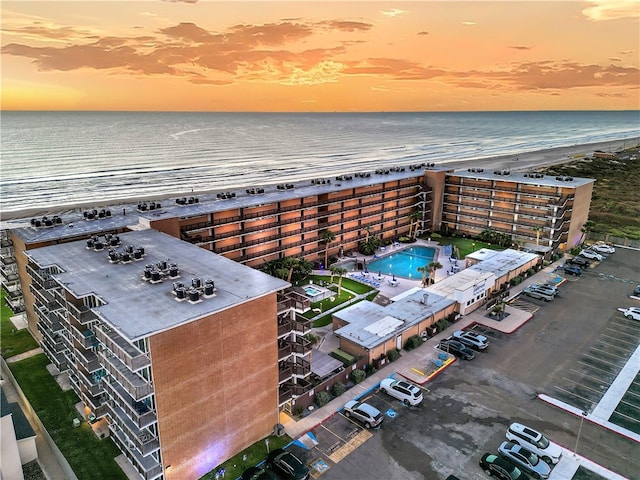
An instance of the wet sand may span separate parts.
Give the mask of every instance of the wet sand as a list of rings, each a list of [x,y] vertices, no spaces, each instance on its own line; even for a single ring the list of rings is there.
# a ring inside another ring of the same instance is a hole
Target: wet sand
[[[440,163],[436,165],[448,167],[456,171],[465,170],[469,167],[518,171],[526,171],[558,164],[569,163],[591,155],[597,150],[609,152],[616,152],[639,144],[640,138],[584,144],[569,146],[511,155],[500,156],[483,159],[474,159]],[[23,219],[45,215],[58,214],[90,208],[101,208],[106,207],[118,212],[124,208],[133,212],[131,207],[141,201],[161,201],[168,198],[176,198],[181,196],[173,194],[164,197],[157,195],[147,198],[139,197],[125,198],[96,207],[96,201],[84,204],[80,203],[52,207],[48,209],[36,208],[1,213],[1,220],[5,221],[19,219]],[[214,192],[185,192],[182,196],[205,195]]]

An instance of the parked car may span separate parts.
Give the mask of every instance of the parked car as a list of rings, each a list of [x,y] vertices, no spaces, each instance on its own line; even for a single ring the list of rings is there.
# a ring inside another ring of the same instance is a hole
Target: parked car
[[[533,298],[540,299],[546,301],[550,301],[555,298],[555,294],[549,292],[544,290],[539,289],[533,285],[529,285],[523,289],[523,293],[528,296]]]
[[[347,402],[344,407],[344,415],[348,418],[353,418],[358,420],[363,423],[366,428],[372,428],[381,424],[384,418],[383,414],[376,408],[364,402],[360,402],[354,400]]]
[[[637,285],[634,290],[633,295],[636,296],[640,296],[640,285]]]
[[[550,284],[546,283],[543,283],[539,284],[532,284],[531,286],[539,290],[547,291],[552,294],[556,296],[559,290],[557,286]]]
[[[268,454],[267,463],[271,469],[284,479],[289,480],[308,480],[310,477],[310,470],[297,456],[290,452],[282,449],[275,449]]]
[[[602,255],[596,252],[586,249],[588,250],[582,250],[578,255],[586,258],[592,260],[602,261],[604,258]]]
[[[609,245],[602,243],[597,243],[591,247],[591,251],[592,250],[598,253],[609,254],[615,253],[615,248]]]
[[[536,479],[545,479],[549,477],[551,470],[550,466],[539,458],[536,454],[521,446],[511,442],[505,441],[498,447],[498,454],[509,460]]]
[[[494,476],[501,480],[528,480],[528,478],[518,467],[508,460],[495,454],[485,453],[482,457],[479,462],[480,467],[489,475]]]
[[[279,477],[273,472],[265,467],[251,467],[244,471],[241,476],[241,480],[279,480]]]
[[[579,256],[577,256],[567,261],[567,263],[571,264],[576,265],[583,268],[589,267],[591,263],[587,258]]]
[[[579,276],[582,274],[582,270],[578,267],[573,265],[564,265],[563,270],[566,274],[570,274],[575,276]]]
[[[557,464],[562,454],[561,448],[557,445],[552,443],[541,433],[532,428],[519,423],[512,423],[509,427],[506,433],[506,437],[509,441],[523,446],[532,452],[535,453],[547,463]]]
[[[463,344],[456,340],[448,339],[440,342],[439,347],[440,349],[450,353],[459,358],[467,360],[472,360],[475,356],[474,352]]]
[[[401,401],[406,405],[410,405],[414,406],[420,404],[423,399],[423,394],[421,389],[415,385],[406,381],[400,380],[396,380],[392,378],[384,378],[380,384],[380,390],[385,393]]]
[[[636,320],[640,320],[640,308],[638,307],[630,307],[622,311],[623,314],[626,318]]]
[[[484,336],[472,331],[463,331],[460,330],[453,332],[452,337],[456,340],[463,344],[476,350],[482,350],[486,349],[489,345],[488,339]]]

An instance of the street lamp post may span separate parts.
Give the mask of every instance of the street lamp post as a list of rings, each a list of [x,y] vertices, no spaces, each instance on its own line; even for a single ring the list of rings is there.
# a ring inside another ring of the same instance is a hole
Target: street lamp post
[[[583,411],[581,413],[581,418],[575,446],[574,451],[574,455],[576,455],[580,438],[581,432],[583,425],[584,418],[587,416],[587,412]]]

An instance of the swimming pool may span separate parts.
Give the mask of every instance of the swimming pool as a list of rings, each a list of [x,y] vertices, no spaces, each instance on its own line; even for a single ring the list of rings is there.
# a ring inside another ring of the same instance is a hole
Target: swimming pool
[[[435,252],[435,248],[420,246],[414,246],[395,252],[391,255],[380,258],[367,263],[367,271],[374,273],[378,272],[388,275],[393,275],[414,280],[422,278],[422,274],[416,268],[426,266],[434,260]]]
[[[324,293],[324,291],[314,287],[308,285],[303,287],[304,290],[308,297],[314,297]]]

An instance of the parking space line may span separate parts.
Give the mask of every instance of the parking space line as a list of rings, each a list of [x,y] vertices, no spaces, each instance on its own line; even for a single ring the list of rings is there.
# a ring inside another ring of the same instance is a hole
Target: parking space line
[[[620,339],[615,339],[619,341],[613,343],[609,341],[603,340],[602,337],[605,337],[605,335],[601,335],[601,338],[600,338],[595,342],[597,343],[606,345],[612,348],[621,350],[628,351],[626,346],[621,346],[622,343],[632,345],[634,346],[630,348],[631,351],[635,350],[635,349],[637,345],[628,342],[624,342],[624,341]]]
[[[622,365],[616,364],[603,360],[600,358],[589,355],[586,353],[584,353],[583,356],[586,357],[590,358],[615,367],[618,368],[619,371],[621,367],[622,367]]]
[[[367,430],[363,430],[355,436],[344,445],[335,451],[330,455],[328,457],[331,461],[337,464],[339,462],[356,449],[372,436],[373,434]]]
[[[596,403],[591,400],[574,393],[556,385],[555,388],[570,395],[581,399],[587,402],[591,407],[594,403]]]
[[[616,410],[615,409],[613,413],[612,411],[612,416],[615,415],[617,415],[626,419],[636,423],[640,423],[640,420],[636,419],[638,418],[630,417]]]
[[[589,364],[580,360],[579,360],[576,362],[587,367],[590,369],[593,369],[598,370],[606,374],[611,375],[615,375],[615,372],[608,371]]]
[[[328,432],[335,436],[342,441],[346,443],[346,440],[341,437],[337,434],[322,424],[319,425],[326,430]]]
[[[590,351],[595,351],[599,353],[614,357],[615,358],[621,358],[621,355],[613,353],[606,351],[606,349],[602,349],[594,347],[590,347],[589,350]]]
[[[615,332],[621,335],[630,337],[637,340],[637,331],[634,331],[634,334],[627,333],[622,331],[607,327],[605,330],[610,330]]]
[[[637,344],[637,340],[636,342],[628,342],[617,337],[613,337],[605,334],[604,333],[600,335],[602,336],[612,338],[619,341],[623,343],[626,343],[635,347],[633,347],[634,349]]]
[[[626,405],[634,409],[639,410],[640,410],[640,405],[634,403],[634,404],[627,402],[629,401],[624,400],[624,396],[623,399],[619,402]]]
[[[610,385],[610,381],[605,382],[598,378],[585,374],[574,369],[571,369],[568,371],[576,373],[584,378],[587,378],[594,381],[595,383],[599,383],[605,385]]]
[[[575,384],[588,390],[590,390],[597,393],[601,395],[605,392],[598,390],[583,384],[577,381],[569,379],[565,377],[563,377],[563,379]]]

